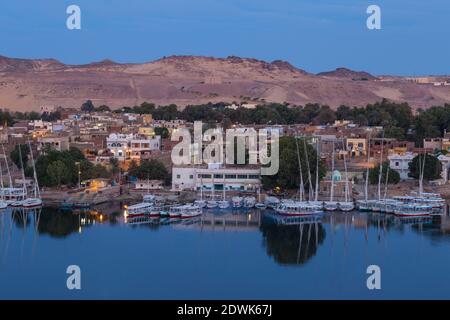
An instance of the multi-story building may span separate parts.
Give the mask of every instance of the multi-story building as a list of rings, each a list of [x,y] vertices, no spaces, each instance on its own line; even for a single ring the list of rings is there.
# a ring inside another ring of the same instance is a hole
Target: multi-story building
[[[154,151],[160,150],[161,141],[160,136],[156,136],[150,137],[140,135],[128,134],[117,134],[113,133],[106,139],[108,149],[114,157],[121,161],[129,160],[130,159],[141,160],[147,156],[148,156]]]
[[[206,167],[201,168],[192,166],[184,167],[172,167],[172,190],[176,191],[187,190],[212,190],[214,187],[214,190],[227,190],[250,191],[257,190],[261,184],[261,173],[259,168],[254,168],[243,166],[224,167],[217,164],[211,164]]]
[[[48,147],[57,151],[65,151],[69,150],[69,137],[67,136],[44,136],[46,137],[42,137],[38,138],[38,143],[37,150],[40,151],[46,150],[44,149]]]
[[[409,175],[409,165],[412,161],[416,155],[416,154],[409,152],[402,154],[392,154],[388,156],[389,163],[390,169],[394,170],[398,172],[401,180],[405,180],[410,178]]]

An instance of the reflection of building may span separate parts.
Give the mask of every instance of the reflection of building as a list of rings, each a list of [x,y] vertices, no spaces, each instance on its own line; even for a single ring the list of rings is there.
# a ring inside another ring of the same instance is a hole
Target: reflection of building
[[[260,185],[260,169],[241,167],[222,167],[210,165],[208,167],[198,168],[192,166],[186,167],[173,167],[172,172],[172,190],[200,190],[201,187],[204,190],[212,190],[213,186],[215,190],[223,190],[224,187],[227,190],[252,191],[256,190]]]

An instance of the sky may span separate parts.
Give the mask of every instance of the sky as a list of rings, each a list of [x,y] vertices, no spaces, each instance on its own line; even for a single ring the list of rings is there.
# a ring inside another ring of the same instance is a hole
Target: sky
[[[266,61],[285,60],[300,68],[313,72],[326,71],[341,67],[367,71],[377,75],[387,74],[408,75],[450,74],[450,0],[207,0],[41,0],[37,1],[21,0],[0,0],[0,55],[21,58],[54,58],[69,64],[80,64],[107,59],[119,62],[147,62],[171,55],[196,55],[226,57],[231,55],[261,59]],[[73,3],[81,8],[81,30],[68,30],[66,26],[66,8]],[[381,30],[369,30],[366,25],[368,5],[377,4],[381,9]]]

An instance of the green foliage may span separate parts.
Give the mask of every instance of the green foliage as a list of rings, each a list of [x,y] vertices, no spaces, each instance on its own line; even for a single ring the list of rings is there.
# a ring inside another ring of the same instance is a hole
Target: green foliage
[[[78,184],[78,172],[80,169],[81,175],[81,180],[97,178],[108,178],[112,175],[106,168],[100,165],[95,165],[86,159],[81,151],[76,148],[71,148],[70,150],[61,152],[50,149],[46,153],[39,156],[36,160],[36,170],[39,183],[43,186],[54,187],[64,185],[74,185]],[[32,175],[32,171],[27,170],[27,175]]]
[[[389,162],[384,162],[382,168],[381,183],[384,184],[386,183],[386,174],[388,170],[388,184],[396,184],[400,182],[400,174],[396,171],[389,168]],[[379,165],[369,170],[369,183],[374,185],[378,184],[379,178],[380,167]]]
[[[152,180],[162,180],[167,183],[170,178],[169,174],[163,163],[157,160],[154,159],[142,161],[140,165],[138,165],[133,161],[131,162],[128,171],[128,175],[136,177],[143,180],[147,179]]]
[[[20,144],[15,146],[15,148],[11,151],[10,156],[11,159],[16,166],[17,168],[21,169],[20,157],[19,146],[21,151],[22,159],[22,163],[25,169],[27,164],[30,151],[28,145],[24,144]]]
[[[419,153],[412,161],[409,165],[409,175],[416,179],[420,178],[421,167],[424,168],[423,179],[428,181],[433,180],[439,179],[442,171],[442,167],[441,163],[436,156],[428,154],[424,155]]]
[[[279,170],[277,174],[272,176],[262,176],[263,189],[269,190],[278,187],[285,189],[297,189],[300,184],[300,173],[298,164],[297,147],[294,137],[281,137],[279,143]],[[316,165],[317,153],[313,146],[307,143],[306,144],[306,154],[305,151],[305,145],[302,139],[298,139],[299,152],[301,161],[303,179],[306,191],[309,189],[308,176],[308,168],[307,159],[308,157],[313,188],[315,188]],[[326,168],[323,162],[320,159],[319,164],[319,181],[326,175]]]
[[[92,101],[91,100],[87,100],[87,101],[83,103],[81,107],[81,111],[91,113],[89,112],[93,112],[95,111],[95,107]]]
[[[67,184],[70,182],[71,178],[71,174],[70,170],[66,164],[62,161],[61,160],[57,160],[50,163],[47,168],[47,174],[51,183],[51,185],[60,187],[62,183],[63,184]]]
[[[169,130],[167,128],[163,127],[155,127],[154,130],[156,135],[162,136],[161,137],[162,139],[166,139],[169,138]]]
[[[95,109],[96,112],[110,112],[111,110],[109,106],[105,105],[102,105],[96,108]]]

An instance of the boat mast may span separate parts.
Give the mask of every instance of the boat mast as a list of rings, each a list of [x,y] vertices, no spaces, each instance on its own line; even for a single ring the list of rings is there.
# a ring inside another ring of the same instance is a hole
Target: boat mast
[[[308,193],[308,199],[310,202],[313,196],[312,193],[313,193],[313,189],[312,185],[310,168],[308,155],[307,150],[306,142],[306,138],[304,137],[303,141],[304,145],[305,156],[306,160],[308,176],[308,184],[309,188]]]
[[[1,200],[4,200],[5,196],[5,193],[3,181],[3,169],[1,165],[1,160],[0,163],[0,178],[1,194]]]
[[[317,139],[316,157],[316,173],[315,190],[315,198],[314,196],[315,201],[318,201],[319,185],[319,165],[320,149],[319,139]]]
[[[29,146],[32,163],[33,170],[34,184],[34,190],[35,196],[36,198],[40,198],[40,190],[38,182],[37,175],[36,171],[34,158],[33,153],[31,146],[30,141],[28,141],[28,146]]]
[[[12,178],[10,172],[9,166],[7,158],[4,147],[3,143],[2,145],[2,149],[3,155],[5,159],[6,166],[9,179],[9,187],[12,188],[13,186],[12,182]]]
[[[297,137],[295,137],[296,146],[297,150],[297,155],[299,167],[299,174],[300,178],[299,191],[299,200],[302,201],[303,201],[304,186],[303,182],[302,171],[301,161],[300,157],[299,148],[298,144]]]
[[[332,202],[334,198],[334,178],[335,160],[335,142],[333,139],[332,148],[333,148],[332,153],[332,162],[331,179],[331,183],[330,198],[330,202]]]
[[[346,159],[346,150],[343,151],[345,151],[343,155],[344,159],[345,178],[346,179],[345,184],[345,202],[348,202],[349,190],[348,179],[348,175]],[[345,149],[344,139],[343,142],[343,148]]]
[[[367,153],[367,167],[366,171],[365,188],[365,200],[367,203],[368,199],[368,187],[369,171],[370,153],[370,133],[369,133]]]
[[[379,170],[378,185],[378,200],[381,200],[381,184],[383,165],[383,159],[384,141],[384,129],[382,133],[381,145],[380,162]]]
[[[23,187],[24,197],[28,196],[27,195],[27,191],[25,179],[24,168],[22,157],[21,148],[21,144],[19,144],[19,154],[21,169],[22,173]]]

